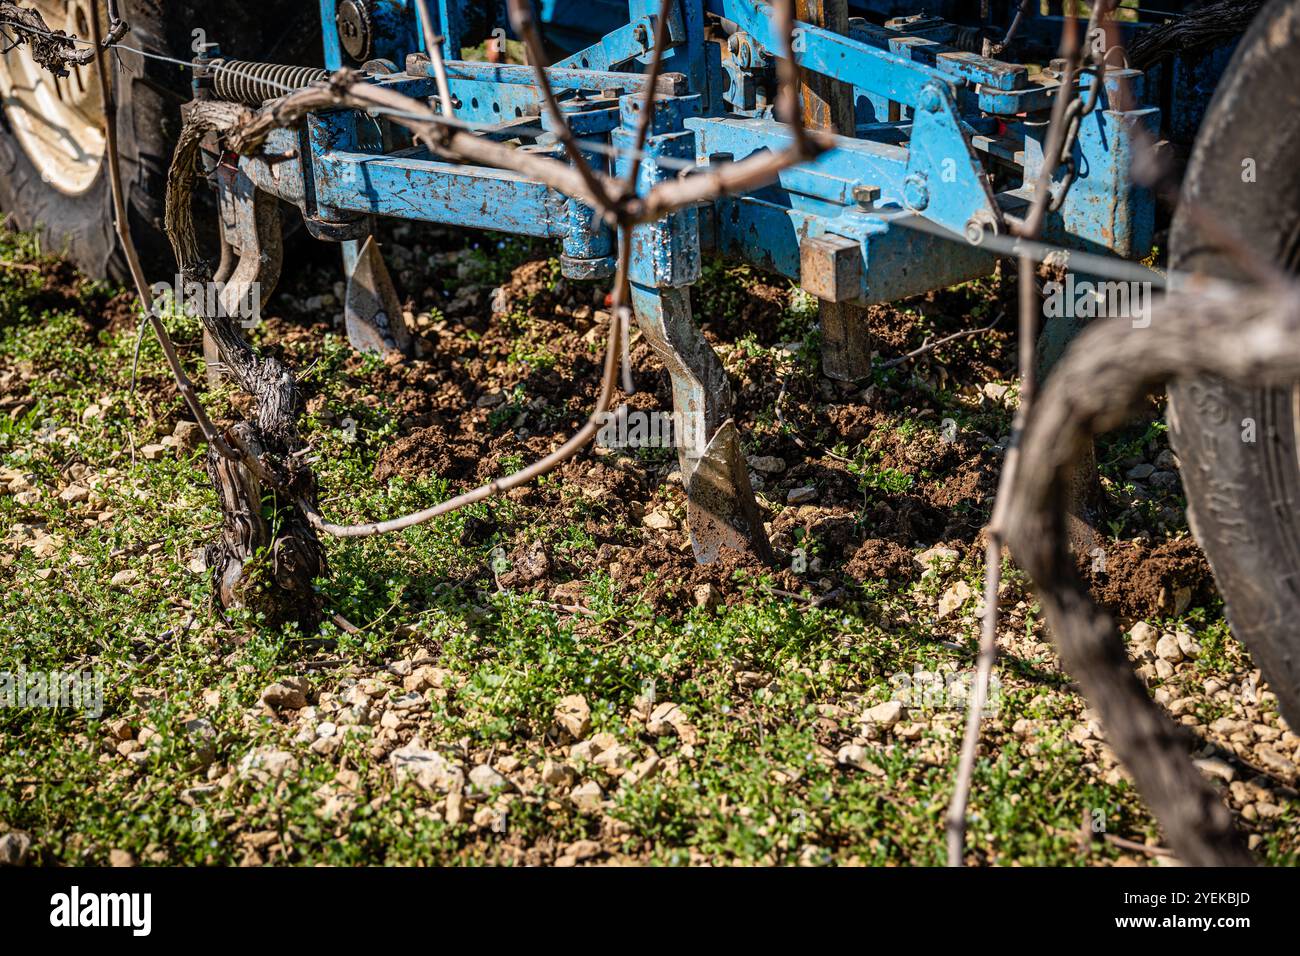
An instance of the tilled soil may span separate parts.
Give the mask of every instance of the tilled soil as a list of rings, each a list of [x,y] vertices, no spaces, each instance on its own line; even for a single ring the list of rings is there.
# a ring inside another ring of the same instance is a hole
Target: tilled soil
[[[558,482],[519,488],[510,497],[524,507],[511,527],[494,527],[516,549],[527,545],[532,517],[566,506],[566,495],[575,488],[601,504],[601,518],[587,520],[602,565],[623,585],[655,572],[644,598],[666,610],[711,584],[727,602],[737,572],[770,576],[770,586],[817,596],[879,578],[903,585],[918,571],[910,555],[939,543],[969,554],[992,504],[1010,409],[1005,382],[1013,378],[1014,338],[1006,321],[987,335],[955,341],[864,383],[848,384],[824,379],[797,342],[813,319],[792,325],[790,284],[745,271],[744,292],[719,309],[708,288],[694,288],[697,319],[731,375],[736,417],[750,458],[766,464],[751,474],[782,567],[771,569],[742,554],[728,555],[714,568],[696,566],[684,527],[685,502],[672,454],[635,456],[596,448],[561,466]],[[349,356],[334,400],[319,392],[317,381],[305,381],[306,411],[331,420],[338,400],[394,417],[398,433],[377,453],[373,479],[443,477],[455,493],[488,481],[548,453],[581,425],[596,401],[608,314],[604,288],[562,279],[554,259],[533,258],[507,269],[489,243],[477,270],[460,237],[397,226],[385,249],[400,285],[407,290],[407,316],[417,336],[417,357],[404,363]],[[1213,596],[1208,564],[1189,537],[1165,541],[1116,541],[1108,545],[1104,571],[1085,560],[1079,563],[1098,600],[1124,621],[1174,613]],[[1014,314],[1014,285],[995,282],[991,290],[963,287],[865,310],[878,366],[895,358],[924,341],[979,324],[968,318],[974,308]],[[265,348],[283,355],[298,370],[311,365],[325,331],[339,331],[342,287],[331,267],[288,270],[292,282],[275,298],[259,335]],[[130,295],[103,292],[62,262],[42,265],[40,304],[83,314],[88,338],[136,324]],[[647,344],[634,334],[631,361],[638,392],[614,400],[645,411],[671,411],[670,379]],[[176,390],[169,379],[145,375],[138,386],[148,408],[168,408]],[[538,590],[557,589],[575,569],[553,561],[526,583]],[[795,548],[815,555],[810,572],[789,570]],[[972,422],[945,434],[956,404]],[[815,488],[810,501],[787,504],[792,489]],[[862,465],[891,479],[874,485]],[[900,416],[918,427],[899,429]],[[312,294],[333,285],[335,295]]]
[[[698,590],[712,584],[723,602],[735,599],[735,574],[769,575],[771,587],[818,596],[875,579],[905,584],[918,572],[911,555],[939,543],[968,554],[988,513],[996,486],[1009,402],[1005,386],[980,387],[1012,376],[1014,338],[1001,328],[977,338],[956,341],[870,381],[849,385],[824,378],[786,342],[792,332],[790,287],[785,282],[748,274],[738,310],[711,309],[707,290],[695,292],[696,317],[731,374],[736,418],[752,461],[766,464],[751,473],[782,567],[769,569],[745,554],[729,555],[714,568],[695,565],[684,526],[685,503],[673,455],[637,456],[595,449],[561,466],[558,483],[516,489],[510,497],[525,508],[511,527],[498,527],[510,558],[528,547],[532,518],[564,507],[573,491],[600,502],[603,515],[586,526],[599,545],[598,560],[621,585],[654,575],[643,596],[660,610],[684,607]],[[460,492],[544,455],[578,429],[596,400],[608,313],[603,289],[560,279],[554,260],[528,260],[510,270],[500,286],[460,280],[447,292],[437,277],[465,274],[463,255],[428,251],[416,243],[398,257],[407,288],[423,287],[406,302],[418,335],[416,360],[379,364],[355,356],[344,367],[352,399],[397,417],[399,432],[378,454],[372,477],[379,481],[441,476]],[[1179,596],[1204,600],[1210,585],[1199,551],[1186,539],[1165,545],[1118,544],[1106,574],[1093,581],[1097,598],[1125,619],[1170,613]],[[983,290],[952,289],[894,305],[871,306],[866,313],[880,365],[916,347],[918,322],[932,339],[974,324],[965,317],[977,303],[1006,313],[1014,308],[1013,291],[997,284],[994,302],[979,298]],[[635,334],[630,357],[638,393],[615,398],[635,410],[671,411],[670,380],[648,345]],[[289,320],[268,323],[265,338],[308,351],[322,324],[310,332]],[[556,590],[577,570],[552,560],[524,583],[537,591]],[[892,477],[894,483],[865,489],[858,456],[870,469]],[[790,571],[795,548],[816,554],[811,573]],[[957,402],[977,424],[944,433]],[[792,489],[815,487],[812,501],[786,504]],[[329,414],[323,397],[311,397],[308,409]],[[420,275],[411,262],[432,261],[432,275]],[[899,430],[900,413],[918,427]]]

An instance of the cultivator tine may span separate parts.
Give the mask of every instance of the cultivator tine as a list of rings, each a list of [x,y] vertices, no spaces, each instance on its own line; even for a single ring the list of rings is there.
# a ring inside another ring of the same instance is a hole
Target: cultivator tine
[[[739,434],[733,420],[728,418],[717,431],[685,481],[688,498],[688,525],[694,555],[700,564],[711,564],[717,560],[723,547],[753,552],[763,561],[771,563],[774,557],[765,533],[748,474],[748,466],[740,444]]]
[[[693,320],[688,290],[679,288],[648,288],[633,284],[632,297],[636,319],[645,337],[667,369],[672,382],[674,412],[682,430],[677,441],[679,467],[688,497],[688,525],[694,553],[698,563],[709,564],[717,560],[723,547],[747,551],[770,563],[773,557],[748,476],[748,467],[731,414],[732,398],[726,372],[718,356]]]
[[[374,237],[368,237],[362,247],[346,287],[345,318],[348,339],[353,348],[364,353],[384,353],[394,351],[410,356],[412,349],[412,338],[403,316],[400,301]]]

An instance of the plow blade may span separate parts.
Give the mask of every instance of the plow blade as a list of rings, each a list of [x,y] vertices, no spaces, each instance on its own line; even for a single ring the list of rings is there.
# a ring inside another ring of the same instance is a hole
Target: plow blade
[[[347,284],[345,300],[345,320],[348,339],[353,348],[364,353],[384,353],[395,351],[407,356],[412,353],[412,337],[403,317],[401,305],[389,273],[373,237],[367,237]]]
[[[747,465],[734,421],[729,418],[720,426],[688,477],[686,484],[688,499],[688,523],[693,551],[697,561],[702,564],[716,563],[723,547],[752,552],[765,562],[772,563],[774,559],[750,484]]]

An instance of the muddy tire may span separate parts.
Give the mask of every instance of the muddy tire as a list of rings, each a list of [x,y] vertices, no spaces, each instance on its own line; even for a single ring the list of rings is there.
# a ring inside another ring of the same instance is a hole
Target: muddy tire
[[[40,142],[12,104],[0,109],[0,217],[9,212],[18,228],[40,230],[45,249],[65,254],[88,275],[124,281],[129,277],[113,233],[112,207],[102,150],[87,152],[91,159],[71,168]],[[166,173],[180,125],[180,105],[190,98],[190,75],[186,69],[119,49],[118,128],[121,165],[131,230],[150,278],[168,277],[173,269],[171,252],[163,231]],[[122,42],[127,46],[188,61],[193,55],[194,31],[201,29],[228,54],[248,59],[284,57],[286,62],[311,62],[303,57],[320,57],[320,30],[316,13],[288,0],[233,0],[217,7],[195,0],[125,0],[119,6],[132,31]],[[61,83],[76,83],[81,91],[94,81],[94,67]],[[50,27],[83,36],[89,32],[71,23],[53,22]],[[95,130],[84,128],[76,136],[77,147],[94,142]],[[58,100],[66,100],[71,86],[58,86]]]
[[[1280,701],[1281,712],[1293,728],[1300,728],[1300,463],[1297,459],[1298,388],[1242,388],[1208,378],[1183,382],[1170,389],[1171,440],[1180,461],[1191,526],[1213,569],[1233,632],[1248,648]],[[1229,227],[1249,250],[1297,272],[1300,265],[1300,90],[1294,82],[1294,65],[1300,61],[1300,0],[1275,0],[1262,10],[1239,46],[1215,94],[1192,155],[1170,239],[1171,267],[1247,281],[1243,267],[1199,229],[1190,209],[1200,209],[1206,220]]]

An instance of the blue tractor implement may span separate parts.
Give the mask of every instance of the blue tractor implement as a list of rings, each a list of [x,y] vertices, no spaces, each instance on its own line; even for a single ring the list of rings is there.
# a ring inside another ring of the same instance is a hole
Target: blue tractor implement
[[[804,74],[807,118],[835,135],[834,148],[761,190],[717,199],[635,228],[630,273],[635,320],[671,375],[675,420],[690,423],[677,447],[695,557],[713,562],[723,546],[771,553],[753,498],[725,370],[694,319],[689,292],[707,256],[720,256],[788,277],[821,302],[823,368],[830,377],[855,381],[871,373],[862,308],[988,275],[996,263],[992,241],[1028,206],[1044,163],[1054,169],[1044,239],[1062,247],[1130,259],[1147,256],[1152,244],[1155,202],[1129,174],[1137,144],[1160,138],[1160,110],[1142,72],[1119,65],[1077,76],[1084,111],[1064,155],[1047,157],[1047,116],[1062,87],[1051,63],[1039,70],[970,52],[970,30],[927,13],[880,19],[827,15],[834,2],[801,4],[793,51]],[[223,158],[215,170],[227,251],[219,277],[237,286],[257,280],[268,295],[280,263],[274,198],[296,205],[313,237],[340,243],[350,280],[347,310],[351,340],[360,348],[401,348],[408,337],[372,236],[380,216],[555,240],[564,276],[573,280],[605,280],[615,272],[615,237],[589,208],[517,173],[438,160],[388,119],[340,108],[314,114],[302,128],[277,131],[259,156]],[[774,117],[774,65],[782,45],[764,0],[678,0],[669,7],[663,71],[657,80],[655,111],[639,168],[640,187],[786,146],[791,132]],[[561,54],[547,70],[565,118],[594,168],[617,175],[629,169],[660,0],[573,3],[554,0],[540,5],[550,45]],[[209,46],[197,61],[196,95],[257,105],[345,66],[365,71],[368,83],[436,104],[438,90],[416,3],[405,0],[320,0],[326,70],[238,61]],[[565,156],[530,66],[466,58],[468,43],[511,37],[503,9],[457,0],[430,0],[432,34],[441,44],[456,120],[491,138],[548,156]]]

